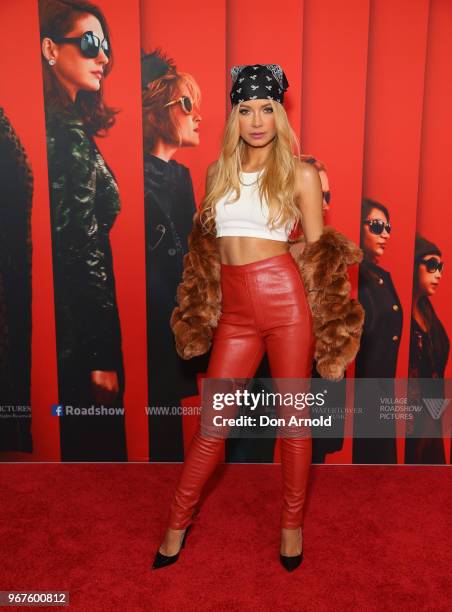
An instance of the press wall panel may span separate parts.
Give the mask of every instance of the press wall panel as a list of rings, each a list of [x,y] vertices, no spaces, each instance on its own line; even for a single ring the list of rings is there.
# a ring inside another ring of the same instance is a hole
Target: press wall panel
[[[224,107],[225,89],[225,1],[221,0],[213,3],[189,3],[179,0],[170,3],[163,0],[141,0],[141,26],[142,46],[146,54],[157,48],[161,48],[175,61],[178,71],[191,73],[201,88],[201,102],[200,145],[193,149],[178,149],[175,159],[189,167],[193,182],[196,199],[198,206],[204,194],[206,169],[209,163],[218,158],[222,132],[226,116]]]
[[[402,305],[404,319],[397,366],[397,377],[406,377],[409,339],[412,279],[413,238],[415,233],[420,161],[422,116],[428,26],[428,12],[429,4],[427,0],[392,2],[388,0],[374,0],[371,5],[368,78],[366,113],[366,137],[364,165],[363,195],[382,203],[388,208],[393,229],[387,247],[379,265],[390,272]]]
[[[13,126],[28,155],[34,178],[31,227],[32,237],[32,302],[31,391],[33,453],[0,453],[0,460],[35,461],[60,461],[58,418],[51,416],[50,406],[57,401],[57,385],[55,332],[50,224],[48,197],[46,143],[39,37],[39,24],[37,4],[35,0],[25,0],[21,2],[2,2],[0,6],[0,23],[4,24],[3,33],[0,39],[0,62],[1,72],[0,105]],[[18,43],[18,32],[20,32],[20,43]]]
[[[274,2],[264,1],[259,3],[258,10],[254,3],[244,3],[237,0],[229,0],[227,4],[227,91],[230,91],[230,68],[235,65],[243,65],[255,63],[264,64],[276,63],[282,66],[290,84],[284,96],[284,104],[290,122],[299,140],[300,136],[302,80],[303,17],[304,0],[283,0],[276,11]],[[256,460],[271,460],[270,450],[265,440],[254,440],[254,449],[248,454],[236,444],[229,446],[229,456],[244,460],[247,456],[249,461]],[[275,462],[280,462],[280,447],[277,439],[272,454]],[[268,365],[264,361],[264,376],[269,377]],[[225,103],[230,110],[229,96]]]
[[[431,0],[423,116],[417,228],[420,233],[439,247],[446,265],[439,288],[431,300],[439,317],[450,337],[452,330],[452,310],[450,306],[452,285],[451,274],[452,248],[449,218],[449,206],[452,199],[452,191],[450,179],[450,143],[452,139],[452,123],[451,119],[452,99],[452,82],[446,75],[450,72],[452,53],[452,4],[447,0]],[[452,359],[449,360],[444,377],[452,377]]]
[[[191,4],[179,0],[169,3],[162,0],[141,0],[141,42],[143,51],[148,54],[158,48],[174,61],[179,73],[187,73],[193,77],[200,88],[201,98],[199,131],[200,137],[199,145],[190,147],[179,147],[171,158],[188,168],[193,185],[195,200],[198,208],[204,196],[207,165],[219,157],[222,133],[226,117],[225,99],[226,95],[225,73],[226,69],[226,2]],[[179,442],[180,431],[178,423],[150,418],[150,460],[157,460],[165,454],[155,450],[160,435],[173,435],[171,443],[174,447],[173,460],[183,457],[198,424],[198,417],[185,412],[182,417],[182,438]],[[191,368],[195,396],[180,393],[174,401],[186,408],[200,405],[201,381],[207,367],[208,360],[204,356],[187,364],[172,364],[181,373]],[[190,386],[190,380],[185,375],[184,386]],[[154,341],[151,337],[149,343],[160,342],[156,336]],[[191,229],[187,225],[186,230],[187,236]],[[174,346],[174,337],[168,341]],[[157,304],[153,303],[150,308],[157,308]],[[152,311],[149,316],[153,317],[157,314]],[[147,274],[154,274],[151,267]],[[165,367],[164,363],[156,367]],[[154,387],[159,385],[158,380]]]
[[[300,135],[300,115],[301,111],[303,16],[304,0],[281,0],[275,11],[275,3],[267,0],[260,2],[258,6],[252,2],[245,3],[238,0],[228,0],[227,5],[227,93],[230,88],[230,68],[234,65],[258,63],[262,64],[275,63],[282,65],[289,82],[289,87],[285,94],[284,103],[291,124],[299,139]]]
[[[326,164],[332,193],[331,209],[327,217],[328,222],[354,240],[359,240],[359,213],[361,195],[365,116],[367,65],[369,14],[369,0],[355,0],[345,3],[340,3],[333,0],[305,0],[305,19],[303,49],[302,145],[304,151],[315,155]]]
[[[301,130],[302,151],[315,155],[326,165],[331,193],[330,211],[326,215],[326,223],[331,225],[359,244],[360,210],[363,164],[367,67],[369,16],[369,2],[360,0],[340,4],[334,0],[305,0],[303,48],[303,88]],[[327,454],[324,460],[328,463],[351,463],[351,439],[345,437],[340,451]],[[358,266],[349,270],[353,296],[357,294]],[[353,402],[352,388],[348,385],[346,403],[350,407]],[[353,376],[355,367],[352,363],[347,372],[347,376]]]

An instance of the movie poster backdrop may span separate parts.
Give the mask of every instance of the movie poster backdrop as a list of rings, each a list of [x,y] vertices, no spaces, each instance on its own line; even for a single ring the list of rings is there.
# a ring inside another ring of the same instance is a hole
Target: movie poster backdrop
[[[364,260],[350,271],[352,291],[365,308],[365,323],[360,352],[338,388],[319,378],[313,363],[313,387],[330,390],[330,401],[346,408],[344,420],[337,422],[333,437],[313,439],[313,463],[450,464],[451,436],[443,421],[427,411],[410,420],[385,422],[387,437],[360,437],[373,418],[379,428],[378,397],[367,396],[353,379],[388,379],[388,396],[402,388],[413,401],[429,395],[428,381],[450,378],[449,340],[451,327],[450,242],[447,209],[451,194],[447,168],[452,86],[445,77],[452,38],[452,5],[446,0],[353,0],[345,5],[337,0],[287,0],[244,4],[236,0],[194,5],[160,0],[97,0],[111,51],[102,67],[101,97],[113,120],[106,130],[79,118],[55,113],[54,67],[43,54],[42,39],[59,34],[47,30],[50,11],[75,9],[57,0],[6,0],[0,5],[2,86],[0,96],[0,454],[2,461],[182,461],[198,422],[202,383],[210,353],[185,362],[176,353],[169,318],[174,307],[193,217],[204,196],[206,167],[219,155],[223,127],[229,110],[230,67],[242,63],[281,63],[290,83],[284,102],[304,155],[320,169],[325,201],[325,221],[361,245]],[[226,440],[224,460],[228,462],[280,462],[279,440],[247,437],[245,430],[241,438]],[[270,378],[266,356],[256,373],[255,390],[259,390],[259,378]],[[88,26],[82,9],[71,27]],[[82,110],[84,92],[75,101]],[[15,37],[20,24],[21,43]]]

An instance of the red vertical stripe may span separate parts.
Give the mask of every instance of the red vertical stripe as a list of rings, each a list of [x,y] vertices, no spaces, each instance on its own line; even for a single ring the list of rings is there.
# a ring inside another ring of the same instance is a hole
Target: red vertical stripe
[[[396,377],[407,377],[411,310],[413,239],[416,228],[416,214],[418,190],[423,98],[428,25],[428,0],[420,0],[415,3],[408,0],[401,0],[396,4],[389,0],[378,0],[372,4],[370,30],[365,159],[363,189],[364,195],[381,202],[389,208],[393,230],[381,265],[390,272],[402,305],[404,317]],[[399,437],[397,446],[399,459],[403,456],[403,437]],[[397,422],[398,430],[404,424]]]
[[[184,0],[141,0],[141,27],[143,48],[148,53],[160,46],[173,59],[179,72],[189,72],[200,86],[202,98],[201,102],[200,145],[193,149],[189,148],[179,149],[174,157],[177,161],[189,167],[193,182],[196,201],[198,207],[204,194],[206,170],[209,163],[218,158],[222,132],[225,121],[224,99],[225,95],[225,1],[210,3],[191,3]]]
[[[450,306],[452,282],[451,277],[452,247],[450,236],[450,225],[447,221],[452,194],[450,182],[450,157],[448,153],[452,139],[451,111],[452,107],[452,82],[447,76],[450,72],[450,59],[452,55],[452,4],[447,0],[431,0],[430,5],[429,26],[423,120],[417,226],[419,233],[436,244],[440,249],[446,265],[438,292],[430,299],[450,338],[452,327],[452,311]],[[450,431],[445,433],[445,453],[447,462],[451,455],[451,447]],[[445,373],[445,378],[452,377],[452,360],[450,357]]]
[[[225,1],[206,4],[187,3],[183,0],[174,0],[170,3],[163,0],[141,0],[141,37],[143,50],[148,53],[159,47],[173,59],[179,72],[189,72],[199,85],[201,90],[201,118],[200,129],[201,143],[195,148],[179,149],[175,155],[175,159],[189,168],[193,183],[197,207],[204,196],[206,171],[208,164],[219,157],[222,133],[225,122],[225,30]],[[198,423],[196,416],[183,415],[184,448],[187,449]],[[200,406],[201,400],[200,396],[181,399],[182,406]],[[200,394],[202,372],[198,376]]]
[[[451,230],[449,221],[452,192],[450,176],[450,144],[452,140],[452,123],[451,119],[452,99],[452,83],[449,77],[452,54],[452,3],[447,0],[431,0],[424,105],[418,210],[417,221],[419,233],[436,244],[442,251],[446,266],[438,291],[432,298],[432,303],[447,331],[451,336],[452,324],[452,310],[450,306],[452,282],[451,278],[452,256]],[[445,376],[452,377],[452,359],[450,359]]]
[[[373,3],[370,26],[368,82],[366,124],[366,140],[363,189],[364,195],[385,204],[389,209],[393,230],[381,265],[390,272],[403,307],[404,320],[397,372],[397,377],[406,377],[409,342],[412,278],[413,239],[416,227],[416,213],[418,189],[423,97],[428,19],[428,0],[420,0],[415,3],[408,0],[401,0],[397,3],[387,0],[379,0]]]
[[[261,1],[258,6],[251,2],[245,3],[238,0],[229,0],[227,10],[227,94],[230,89],[230,68],[234,65],[243,65],[255,63],[263,64],[276,63],[281,65],[288,79],[289,87],[285,94],[284,105],[290,122],[298,138],[300,137],[303,34],[303,20],[304,2],[299,0],[281,0],[277,6],[271,1]],[[280,444],[277,438],[274,451],[274,462],[280,462]],[[226,107],[230,109],[229,98]]]
[[[369,7],[368,0],[352,0],[346,3],[341,3],[334,0],[305,0],[305,23],[303,53],[302,147],[304,152],[315,155],[326,164],[332,193],[332,203],[326,221],[355,241],[359,240],[359,216],[361,196],[365,117]]]
[[[23,453],[0,453],[2,459],[13,460],[60,461],[58,417],[51,417],[51,403],[58,403],[52,260],[44,109],[39,37],[39,20],[36,0],[25,0],[21,2],[2,2],[0,8],[0,21],[3,26],[0,41],[0,58],[2,86],[0,102],[27,152],[34,176],[34,194],[32,208],[32,352],[31,392],[33,454]]]
[[[339,3],[335,0],[305,0],[305,19],[303,51],[302,150],[313,155],[326,164],[332,195],[331,208],[325,220],[359,244],[359,236],[365,118],[369,9],[369,0],[355,0],[345,3]],[[327,456],[327,463],[351,463],[351,438],[345,438],[342,452]],[[357,295],[357,265],[350,272],[353,294]],[[347,392],[347,406],[351,406],[353,401],[352,395]],[[347,376],[353,376],[354,364],[348,369]]]
[[[139,0],[133,0],[127,3],[112,3],[107,0],[98,0],[97,3],[105,13],[111,32],[111,41],[115,56],[114,68],[105,83],[107,102],[120,110],[116,123],[105,139],[98,139],[99,145],[118,182],[121,200],[121,212],[111,233],[118,304],[121,323],[125,373],[125,394],[124,398],[128,459],[132,461],[146,461],[148,456],[147,418],[145,411],[147,400],[146,300],[145,289],[145,270],[143,166],[141,112],[140,23]]]
[[[228,96],[230,88],[230,68],[234,65],[258,63],[262,64],[276,63],[282,66],[289,82],[289,87],[285,95],[284,103],[290,122],[299,138],[300,132],[302,43],[304,0],[282,0],[276,5],[274,1],[263,0],[257,4],[252,2],[243,2],[239,0],[230,0],[227,4],[227,70],[226,79]],[[229,96],[226,108],[230,109]]]

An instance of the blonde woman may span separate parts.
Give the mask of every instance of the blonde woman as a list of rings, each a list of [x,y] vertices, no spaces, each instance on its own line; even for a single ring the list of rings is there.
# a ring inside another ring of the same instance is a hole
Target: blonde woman
[[[171,321],[179,354],[187,359],[205,352],[213,344],[206,378],[252,378],[263,356],[267,351],[272,379],[278,379],[278,390],[285,379],[305,379],[310,377],[314,352],[320,374],[340,379],[344,367],[356,354],[362,317],[360,306],[349,299],[344,271],[346,264],[359,261],[359,250],[342,236],[323,227],[323,198],[321,182],[316,168],[295,156],[297,141],[282,104],[288,82],[280,65],[235,66],[232,70],[231,112],[226,125],[221,155],[208,169],[206,194],[189,239],[190,253],[184,263],[183,280],[178,289],[179,306],[173,313]],[[161,568],[177,561],[203,487],[219,460],[224,442],[223,437],[207,436],[200,429],[193,437],[171,505],[168,528],[154,562],[153,568]],[[302,524],[312,447],[309,429],[298,428],[288,433],[281,438],[281,455],[283,490],[280,560],[286,571],[294,570],[302,562]],[[306,242],[301,259],[297,262],[289,250],[289,237],[300,220]],[[327,284],[335,282],[338,289],[333,325],[327,321]],[[311,312],[312,304],[306,297],[317,294],[324,302]],[[318,260],[324,264],[323,272],[314,264]]]

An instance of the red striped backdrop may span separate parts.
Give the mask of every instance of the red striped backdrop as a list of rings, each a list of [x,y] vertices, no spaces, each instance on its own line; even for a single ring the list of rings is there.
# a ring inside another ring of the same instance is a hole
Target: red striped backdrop
[[[327,221],[358,242],[360,203],[362,194],[388,205],[394,228],[382,265],[390,271],[404,308],[404,324],[397,375],[407,375],[413,248],[416,227],[442,249],[446,265],[441,287],[432,301],[447,330],[451,329],[450,237],[448,208],[451,192],[448,171],[448,145],[451,133],[452,88],[446,63],[451,56],[452,6],[448,0],[291,0],[248,2],[233,0],[205,4],[157,0],[98,0],[110,24],[115,52],[115,67],[106,83],[107,100],[122,111],[108,137],[100,141],[101,149],[116,175],[121,192],[122,212],[112,234],[126,373],[126,420],[129,461],[148,459],[147,419],[143,407],[147,402],[145,327],[145,278],[140,79],[140,43],[146,53],[159,46],[174,58],[179,70],[192,73],[202,89],[201,143],[198,148],[180,150],[175,158],[190,168],[198,204],[203,196],[206,165],[218,155],[222,128],[228,111],[229,69],[233,64],[276,62],[284,66],[290,85],[286,98],[289,118],[301,141],[303,151],[318,156],[327,166],[333,201]],[[29,153],[35,177],[33,219],[33,330],[32,348],[33,460],[59,460],[58,420],[50,417],[50,405],[56,401],[57,391],[49,210],[37,8],[36,0],[4,0],[1,4],[0,62],[2,70],[1,102]],[[351,462],[350,441],[345,439],[343,451],[328,457],[328,462]],[[187,417],[184,427],[186,445],[195,426]],[[2,453],[2,458],[30,459],[26,454]],[[351,274],[355,293],[357,273]]]

